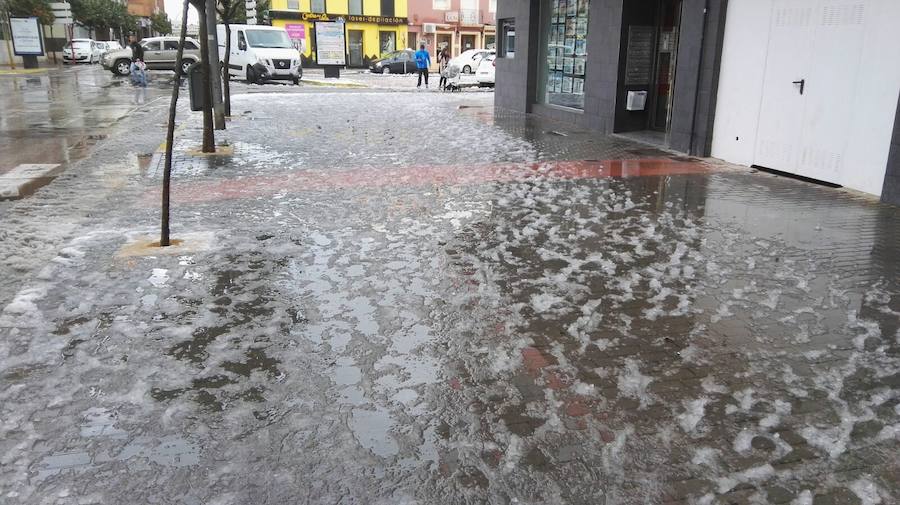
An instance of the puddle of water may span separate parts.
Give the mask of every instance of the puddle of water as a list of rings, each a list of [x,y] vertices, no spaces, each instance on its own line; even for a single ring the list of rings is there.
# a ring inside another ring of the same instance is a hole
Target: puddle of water
[[[380,410],[353,409],[349,422],[350,427],[361,446],[368,449],[378,456],[386,458],[396,456],[399,452],[399,447],[397,443],[389,433],[393,420],[388,412]]]

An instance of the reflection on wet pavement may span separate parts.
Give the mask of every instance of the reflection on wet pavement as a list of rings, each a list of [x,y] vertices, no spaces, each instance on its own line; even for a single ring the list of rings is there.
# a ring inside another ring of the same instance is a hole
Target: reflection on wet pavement
[[[132,102],[131,86],[121,86],[124,79],[115,77],[97,65],[52,70],[39,76],[0,76],[0,140],[0,175],[22,163],[56,163],[65,165],[84,158],[93,144],[104,137],[104,131],[137,107]],[[165,95],[162,78],[148,92],[148,101]]]
[[[124,188],[133,199],[116,203],[81,236],[58,245],[58,254],[12,293],[0,319],[9,336],[0,342],[5,388],[0,394],[3,496],[27,504],[78,494],[102,503],[129,500],[198,503],[622,503],[895,503],[900,472],[900,282],[898,210],[853,194],[664,153],[622,139],[598,138],[584,132],[550,135],[562,126],[501,111],[489,122],[459,111],[472,97],[325,93],[317,95],[236,98],[240,108],[269,118],[282,111],[288,124],[315,117],[298,136],[272,136],[271,126],[244,116],[224,136],[236,149],[227,162],[186,162],[175,174],[176,232],[213,231],[219,246],[187,255],[111,259],[137,222],[155,223],[156,211],[143,200],[159,182],[153,164]],[[441,153],[410,139],[411,126],[439,122],[449,141]],[[373,113],[348,125],[347,112],[365,106]],[[382,122],[398,107],[405,107],[405,121]],[[375,144],[388,156],[363,156]]]

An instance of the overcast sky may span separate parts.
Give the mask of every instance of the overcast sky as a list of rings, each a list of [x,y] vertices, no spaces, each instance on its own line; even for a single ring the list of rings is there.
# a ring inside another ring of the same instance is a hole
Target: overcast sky
[[[165,10],[170,20],[172,20],[173,24],[180,24],[180,20],[184,3],[180,0],[164,0],[165,4]],[[196,10],[190,6],[188,20],[189,24],[198,23],[198,15]]]

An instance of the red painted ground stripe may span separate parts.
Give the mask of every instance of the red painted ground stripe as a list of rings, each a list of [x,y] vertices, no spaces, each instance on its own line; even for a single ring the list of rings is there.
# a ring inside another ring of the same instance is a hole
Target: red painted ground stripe
[[[307,170],[229,179],[193,180],[173,184],[173,202],[179,203],[204,202],[231,199],[252,198],[279,193],[293,193],[313,190],[402,186],[412,187],[442,185],[464,185],[480,183],[518,181],[536,177],[567,179],[584,179],[614,177],[638,177],[712,173],[715,169],[703,163],[695,162],[684,162],[662,159],[636,159],[631,160],[579,161],[554,161],[530,163],[505,163],[461,166],[457,165],[409,167],[380,169],[374,168],[360,168],[349,170]],[[144,205],[155,205],[159,197],[159,189],[145,194]]]

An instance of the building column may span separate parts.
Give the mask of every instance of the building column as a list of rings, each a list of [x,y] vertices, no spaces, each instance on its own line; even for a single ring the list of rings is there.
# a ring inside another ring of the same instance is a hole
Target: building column
[[[881,198],[883,202],[896,205],[900,205],[900,96],[898,100],[892,137]]]

